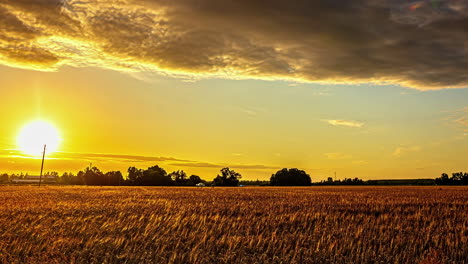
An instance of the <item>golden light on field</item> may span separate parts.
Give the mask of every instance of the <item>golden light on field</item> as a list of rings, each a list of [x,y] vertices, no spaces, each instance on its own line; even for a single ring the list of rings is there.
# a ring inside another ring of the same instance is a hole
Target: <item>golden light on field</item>
[[[56,151],[58,148],[61,140],[58,129],[52,124],[44,121],[38,120],[39,121],[34,121],[27,124],[23,127],[18,135],[17,140],[17,145],[22,152],[29,155],[38,156],[42,155],[43,150],[45,145],[47,145],[47,151],[48,153]]]

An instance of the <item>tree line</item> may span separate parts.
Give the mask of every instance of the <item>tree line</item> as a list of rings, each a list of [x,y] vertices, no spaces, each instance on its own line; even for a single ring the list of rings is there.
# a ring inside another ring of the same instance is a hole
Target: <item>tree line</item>
[[[429,179],[385,180],[372,180],[364,181],[358,178],[339,180],[334,180],[330,177],[325,181],[313,183],[309,174],[302,170],[295,168],[288,169],[286,168],[280,170],[271,176],[269,181],[241,181],[243,175],[227,167],[221,169],[218,175],[211,181],[204,180],[198,175],[188,175],[182,170],[175,171],[168,173],[162,168],[157,165],[145,169],[141,169],[134,167],[129,167],[125,176],[119,171],[102,172],[98,167],[89,167],[80,171],[76,174],[65,172],[61,176],[56,172],[47,172],[43,176],[56,179],[56,184],[73,185],[110,186],[242,186],[246,185],[269,186],[300,186],[323,185],[468,185],[468,173],[459,172],[453,173],[450,178],[445,172],[440,177],[433,180]],[[9,175],[5,173],[0,175],[0,183],[10,183],[14,179],[24,179],[28,177],[28,174],[15,174]]]
[[[441,176],[441,177],[435,179],[436,184],[439,185],[468,185],[468,174],[467,172],[463,173],[464,172],[455,172],[457,173],[452,173],[452,175],[450,178],[448,174],[444,173]]]
[[[157,165],[145,169],[141,169],[134,167],[128,167],[126,178],[120,171],[110,171],[105,173],[96,167],[89,167],[75,174],[67,172],[60,175],[56,172],[48,172],[44,174],[44,178],[49,177],[56,179],[56,184],[75,185],[106,186],[206,186],[232,186],[255,185],[290,186],[310,186],[312,183],[311,177],[303,171],[295,168],[291,169],[282,169],[272,175],[270,181],[245,181],[241,182],[242,174],[227,167],[221,169],[218,175],[211,181],[203,180],[199,175],[192,175],[188,176],[183,170],[180,170],[168,173],[162,168]],[[8,183],[15,179],[25,179],[29,176],[25,174],[15,175],[2,174],[0,177],[0,183]]]

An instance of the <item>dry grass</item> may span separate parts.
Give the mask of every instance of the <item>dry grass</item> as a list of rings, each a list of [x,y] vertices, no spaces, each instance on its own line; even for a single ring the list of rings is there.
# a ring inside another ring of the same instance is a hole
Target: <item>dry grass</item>
[[[419,263],[467,263],[468,257],[468,188],[458,187],[360,187],[258,188],[164,188],[127,187],[123,188],[103,187],[50,187],[0,186],[0,263]]]

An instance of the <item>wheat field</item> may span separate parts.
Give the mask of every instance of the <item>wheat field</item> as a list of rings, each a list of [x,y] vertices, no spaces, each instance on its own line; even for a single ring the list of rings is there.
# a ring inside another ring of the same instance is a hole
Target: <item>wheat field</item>
[[[468,187],[288,187],[281,188],[265,187],[221,188],[116,187],[0,186],[0,263],[7,263],[468,263]]]

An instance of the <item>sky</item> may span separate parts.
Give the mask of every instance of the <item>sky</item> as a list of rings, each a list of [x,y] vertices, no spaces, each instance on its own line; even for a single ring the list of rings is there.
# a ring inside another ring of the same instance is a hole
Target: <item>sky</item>
[[[383,0],[344,1],[176,0],[0,0],[0,172],[39,174],[40,158],[27,156],[18,146],[17,138],[23,126],[35,120],[47,121],[57,127],[62,139],[58,151],[47,155],[45,171],[76,172],[92,164],[104,170],[126,170],[131,166],[145,168],[157,164],[169,171],[182,170],[211,181],[222,167],[229,167],[241,173],[246,180],[266,180],[279,169],[297,167],[309,173],[315,182],[328,177],[374,179],[434,178],[445,172],[468,171],[468,34],[468,1],[460,0],[433,1]]]

